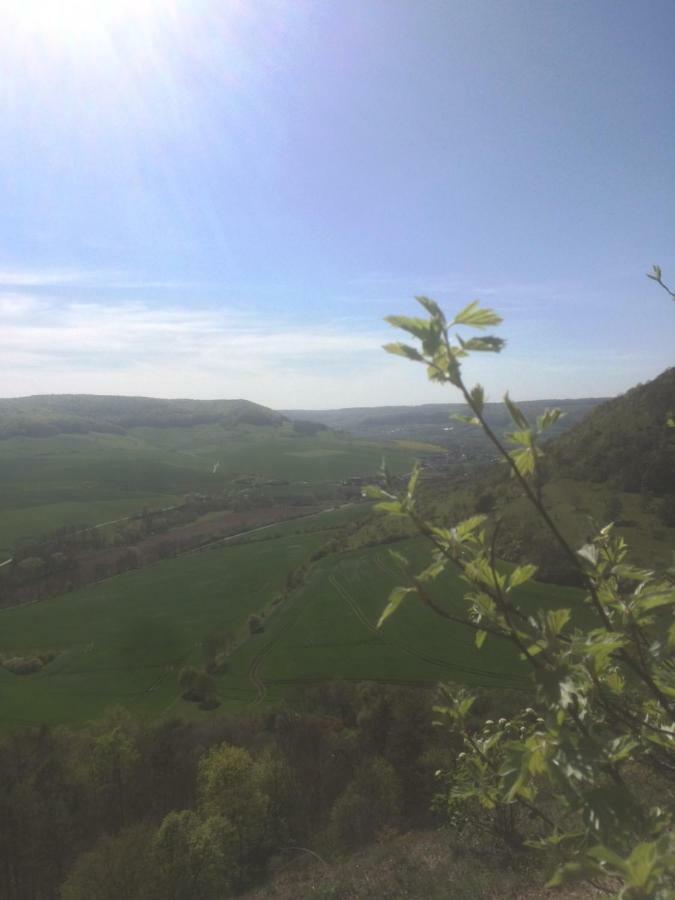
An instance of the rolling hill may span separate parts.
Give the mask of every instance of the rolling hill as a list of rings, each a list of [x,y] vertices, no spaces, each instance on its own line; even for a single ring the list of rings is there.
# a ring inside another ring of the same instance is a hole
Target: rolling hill
[[[169,399],[78,394],[74,395],[40,395],[0,400],[0,438],[19,436],[42,437],[60,434],[101,432],[121,434],[134,427],[168,428],[215,424],[230,427],[242,424],[276,426],[286,421],[282,415],[268,408],[246,400],[209,400]]]

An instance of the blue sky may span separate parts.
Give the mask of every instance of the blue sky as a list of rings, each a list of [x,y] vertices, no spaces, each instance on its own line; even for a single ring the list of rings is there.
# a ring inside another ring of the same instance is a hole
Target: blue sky
[[[97,0],[22,0],[0,0],[0,307],[1,395],[78,392],[246,398],[281,408],[454,401],[452,393],[427,383],[422,369],[385,355],[379,345],[396,337],[383,315],[414,310],[413,294],[425,292],[452,310],[477,296],[503,313],[507,350],[497,358],[469,362],[467,372],[496,400],[507,387],[519,399],[611,395],[656,375],[674,361],[675,306],[644,274],[657,261],[675,282],[673,203],[675,122],[672,60],[675,8],[669,0],[559,0],[274,0]]]

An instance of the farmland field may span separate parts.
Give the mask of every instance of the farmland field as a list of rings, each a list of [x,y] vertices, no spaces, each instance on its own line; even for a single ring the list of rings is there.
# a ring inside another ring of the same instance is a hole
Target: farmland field
[[[315,518],[316,531],[294,534],[304,526],[298,521],[273,528],[268,533],[280,535],[277,540],[257,540],[241,544],[224,544],[215,549],[170,560],[96,584],[48,602],[6,610],[0,613],[0,652],[6,655],[29,655],[37,651],[55,651],[56,659],[37,674],[18,677],[0,668],[0,724],[6,726],[42,722],[76,721],[95,717],[111,704],[122,704],[141,713],[159,714],[176,700],[178,692],[176,680],[179,669],[188,662],[202,665],[201,642],[212,630],[235,631],[243,626],[249,613],[257,611],[283,589],[288,570],[300,563],[326,539],[322,529],[340,519],[340,512]]]
[[[378,633],[373,629],[390,589],[399,577],[386,550],[379,547],[325,557],[310,565],[305,580],[274,607],[274,600],[283,594],[288,572],[303,563],[333,534],[332,528],[367,512],[359,505],[273,526],[247,540],[242,538],[106,580],[47,602],[0,612],[0,651],[6,656],[52,651],[58,656],[39,673],[21,677],[0,669],[0,727],[11,729],[23,724],[83,721],[100,715],[108,706],[120,704],[141,715],[155,716],[170,712],[188,716],[207,715],[179,698],[177,675],[184,664],[203,665],[202,642],[214,629],[244,640],[230,657],[229,671],[216,677],[217,694],[225,710],[278,699],[295,686],[326,678],[431,684],[443,679],[517,687],[524,684],[522,668],[509,651],[495,643],[477,652],[470,631],[442,625],[434,615],[411,602]],[[576,603],[575,591],[535,585],[528,589],[532,602]],[[439,589],[451,607],[458,601],[462,585],[451,575]],[[249,636],[245,624],[250,613],[266,612],[264,633]],[[420,561],[426,550],[415,540],[398,546]]]
[[[478,685],[525,686],[524,669],[509,648],[492,641],[479,653],[470,630],[444,623],[412,600],[379,631],[374,627],[391,589],[402,577],[385,545],[316,555],[340,527],[368,515],[368,505],[358,504],[255,528],[243,537],[225,537],[201,552],[186,552],[40,602],[0,611],[0,652],[5,659],[55,653],[55,659],[33,675],[18,676],[0,667],[0,728],[13,729],[23,724],[79,722],[99,716],[108,706],[120,704],[145,717],[170,713],[191,717],[209,715],[181,698],[176,678],[185,664],[201,668],[205,662],[203,641],[215,633],[229,635],[228,670],[216,676],[216,694],[224,710],[235,710],[252,703],[276,702],[298,686],[329,678],[427,684],[450,679]],[[0,547],[6,556],[21,537],[36,537],[62,525],[97,524],[124,518],[145,506],[156,509],[177,503],[188,492],[211,494],[237,486],[264,494],[307,496],[313,502],[329,485],[376,475],[384,453],[393,472],[409,471],[416,452],[433,451],[433,447],[361,441],[331,432],[300,436],[289,426],[228,428],[208,425],[189,428],[134,428],[121,435],[91,433],[38,439],[16,438],[0,441]],[[531,584],[523,589],[523,601],[535,605],[575,605],[577,593],[564,588]],[[459,609],[464,584],[448,572],[435,588],[440,602]],[[429,549],[417,539],[396,544],[419,566]],[[263,617],[263,632],[251,635],[246,623],[251,613]]]
[[[189,428],[134,428],[122,435],[92,433],[44,438],[15,437],[0,441],[0,555],[8,556],[18,540],[38,537],[63,526],[91,525],[130,514],[145,506],[155,508],[174,504],[179,497],[191,492],[212,493],[224,489],[236,476],[251,475],[264,479],[291,482],[300,494],[316,483],[332,483],[349,477],[375,475],[385,452],[393,472],[408,471],[416,453],[393,444],[359,441],[324,431],[309,437],[296,434],[289,426],[228,428],[212,425]],[[277,490],[282,494],[288,487],[279,486]]]
[[[330,678],[385,681],[390,683],[429,684],[443,679],[484,686],[525,687],[525,670],[507,644],[492,640],[480,652],[475,648],[473,630],[442,621],[412,598],[379,631],[375,627],[391,589],[405,580],[385,547],[371,547],[326,558],[312,569],[305,585],[271,622],[265,634],[252,638],[233,656],[233,666],[240,675],[252,668],[260,699],[279,698],[289,686]],[[551,585],[531,584],[521,589],[520,596],[524,606],[577,606],[580,600],[578,591]],[[462,613],[465,585],[455,574],[447,572],[439,580],[434,590],[437,600],[450,611]],[[425,542],[415,539],[397,543],[397,551],[404,552],[414,564],[421,564],[429,551]]]

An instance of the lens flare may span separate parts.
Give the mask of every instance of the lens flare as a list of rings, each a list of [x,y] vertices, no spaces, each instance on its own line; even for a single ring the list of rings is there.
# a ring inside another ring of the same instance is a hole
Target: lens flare
[[[48,42],[77,45],[90,42],[120,28],[131,28],[161,13],[164,5],[160,0],[0,0],[0,22],[25,37],[34,36]]]

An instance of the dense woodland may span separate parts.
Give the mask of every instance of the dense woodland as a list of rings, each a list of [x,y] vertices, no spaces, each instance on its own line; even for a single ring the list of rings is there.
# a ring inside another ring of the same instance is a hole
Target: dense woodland
[[[435,770],[448,754],[432,727],[430,692],[368,684],[352,686],[336,682],[299,693],[287,707],[230,718],[220,716],[193,723],[174,719],[144,724],[133,720],[122,710],[111,710],[105,718],[79,731],[38,729],[5,737],[0,747],[1,896],[7,900],[106,900],[156,898],[219,900],[256,883],[274,868],[303,858],[307,847],[322,855],[342,854],[396,829],[420,828],[442,821],[431,809]]]

